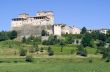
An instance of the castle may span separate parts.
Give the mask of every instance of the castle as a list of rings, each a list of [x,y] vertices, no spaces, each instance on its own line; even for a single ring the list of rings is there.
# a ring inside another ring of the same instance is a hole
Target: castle
[[[20,15],[16,18],[13,18],[11,22],[11,30],[16,30],[18,32],[18,36],[21,37],[25,36],[28,37],[31,35],[37,36],[41,36],[41,31],[43,30],[47,31],[48,35],[56,35],[61,36],[61,34],[80,34],[80,30],[79,28],[67,26],[66,24],[55,24],[54,21],[54,15],[53,11],[40,11],[36,13],[36,16],[28,16],[30,15],[26,13],[18,14]]]

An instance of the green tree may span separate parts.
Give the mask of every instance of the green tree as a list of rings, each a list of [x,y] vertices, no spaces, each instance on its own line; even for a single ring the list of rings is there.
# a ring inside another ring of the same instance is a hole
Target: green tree
[[[25,59],[26,62],[33,62],[33,57],[31,55],[27,55]]]
[[[99,38],[100,33],[97,29],[96,31],[92,31],[91,35],[94,40],[100,39]]]
[[[83,47],[83,45],[79,45],[77,48],[77,53],[75,54],[82,56],[87,56],[87,53],[86,48]]]
[[[94,40],[93,38],[90,42],[90,47],[91,47],[95,48],[96,46],[95,42],[94,44]]]
[[[101,33],[99,35],[99,40],[104,41],[105,42],[107,37],[106,36],[105,34]]]
[[[46,36],[47,34],[48,33],[44,30],[42,30],[41,35],[42,36]]]
[[[58,40],[56,35],[54,36],[50,36],[48,40],[48,44],[51,45],[53,45],[58,44]]]
[[[25,35],[22,39],[22,42],[25,43],[26,43],[27,39],[26,41]]]
[[[39,47],[37,45],[35,48],[35,53],[36,51],[38,55],[39,49]]]
[[[107,31],[107,35],[109,38],[110,34],[110,30]]]
[[[63,47],[64,49],[65,44],[64,40],[60,40],[60,44],[61,48],[60,52],[63,52]]]
[[[91,42],[92,38],[90,34],[88,33],[86,33],[82,39],[82,42],[81,42],[84,47],[91,46]]]
[[[65,40],[67,44],[71,44],[74,43],[75,39],[75,38],[76,37],[71,34],[67,34],[65,37],[64,35],[65,39]]]
[[[54,53],[51,47],[48,47],[48,55],[50,56],[54,55]]]
[[[99,40],[98,44],[97,42],[97,47],[104,47],[106,43],[103,41]]]
[[[28,44],[32,44],[33,46],[37,44],[41,44],[41,37],[37,37],[31,36],[26,39],[27,40],[26,43]]]
[[[53,45],[58,44],[60,40],[58,39],[56,35],[54,36],[49,36],[48,40],[45,40],[41,43],[44,45]]]
[[[29,52],[32,53],[36,52],[35,51],[35,49],[36,48],[33,47],[29,48]]]
[[[3,31],[1,32],[0,33],[0,41],[8,40],[9,39],[8,34],[8,32]]]
[[[81,31],[81,34],[85,34],[87,31],[86,27],[83,27]]]
[[[17,38],[17,31],[14,31],[14,30],[10,32],[10,39],[13,39]]]
[[[106,41],[108,43],[110,43],[110,37],[108,37]]]
[[[44,48],[42,46],[40,49],[40,52],[43,52],[44,50]]]
[[[110,60],[110,48],[104,48],[104,46],[101,50],[103,56],[101,57],[107,61],[105,62],[109,62]]]
[[[19,54],[20,52],[20,56],[26,56],[27,52],[27,50],[23,48],[21,48]]]

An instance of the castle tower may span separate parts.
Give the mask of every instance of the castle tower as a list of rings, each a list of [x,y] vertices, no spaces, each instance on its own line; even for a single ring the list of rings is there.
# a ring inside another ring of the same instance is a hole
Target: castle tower
[[[29,14],[25,13],[19,14],[17,18],[13,18],[11,22],[11,30],[16,30],[19,34],[19,36],[25,36],[34,35],[38,35],[39,36],[40,35],[42,30],[46,30],[47,31],[49,35],[53,34],[52,27],[54,23],[54,15],[52,11],[41,11],[37,12],[38,13],[34,16],[29,16]]]
[[[11,30],[15,30],[15,29],[20,27],[23,26],[24,21],[29,17],[29,14],[23,13],[21,14],[19,14],[17,18],[13,18],[11,22]]]
[[[62,24],[55,24],[54,26],[53,24],[53,29],[54,35],[61,36],[62,28],[61,30]]]
[[[18,18],[28,18],[29,16],[29,14],[25,13],[21,13],[23,14],[19,14]]]
[[[54,23],[54,15],[53,11],[40,11],[38,12],[37,12],[36,16],[39,16],[37,17],[41,16],[45,16],[50,20],[50,24],[53,25]]]

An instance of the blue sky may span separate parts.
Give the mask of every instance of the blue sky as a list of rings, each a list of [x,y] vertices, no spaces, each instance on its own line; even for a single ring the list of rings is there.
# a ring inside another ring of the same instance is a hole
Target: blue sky
[[[0,10],[1,8],[0,13],[0,31],[3,30],[9,30],[10,28],[11,23],[11,19],[18,16],[18,14],[23,13],[25,12],[31,14],[29,15],[33,16],[35,15],[37,11],[42,10],[50,10],[54,11],[55,17],[55,23],[65,23],[71,26],[73,26],[73,25],[77,27],[82,28],[84,26],[88,28],[89,29],[95,29],[106,28],[110,28],[110,0],[0,0]]]

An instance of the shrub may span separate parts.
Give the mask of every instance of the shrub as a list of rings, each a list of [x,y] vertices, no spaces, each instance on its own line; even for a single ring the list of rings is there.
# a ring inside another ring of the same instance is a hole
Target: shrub
[[[41,43],[44,45],[49,45],[49,44],[48,40],[45,40]]]
[[[40,52],[43,52],[44,48],[42,47],[41,46]]]
[[[87,56],[87,52],[85,51],[77,51],[77,55],[83,56]]]
[[[87,56],[87,52],[85,48],[81,45],[79,47],[78,45],[77,53],[75,54],[82,56]]]
[[[52,50],[48,52],[49,57],[50,56],[53,56],[54,54],[54,52]]]
[[[21,48],[19,54],[20,52],[20,56],[26,56],[27,52],[27,50],[23,48]]]
[[[14,61],[14,63],[18,63],[18,61]]]
[[[41,43],[44,45],[53,45],[58,44],[60,40],[56,37],[58,36],[49,36],[48,40],[45,40]]]
[[[51,51],[51,47],[48,47],[48,52]]]
[[[17,31],[11,31],[10,34],[10,39],[14,39],[17,38]]]
[[[35,47],[35,53],[36,51],[38,55],[39,48],[40,47]]]
[[[70,54],[73,54],[75,52],[73,48],[70,52]]]
[[[35,48],[33,47],[29,49],[30,54],[31,53],[34,53],[35,52]]]
[[[110,60],[108,59],[104,62],[110,62]]]
[[[91,63],[94,61],[91,59],[90,58],[88,62]]]
[[[51,48],[50,46],[48,49],[48,55],[50,56],[54,55],[54,53]]]
[[[31,55],[27,55],[29,56],[26,56],[25,61],[28,62],[33,62],[33,57]]]
[[[26,43],[26,39],[25,35],[22,39],[22,42],[25,43]]]
[[[46,36],[47,35],[47,31],[43,30],[42,30],[41,34],[42,36]]]

